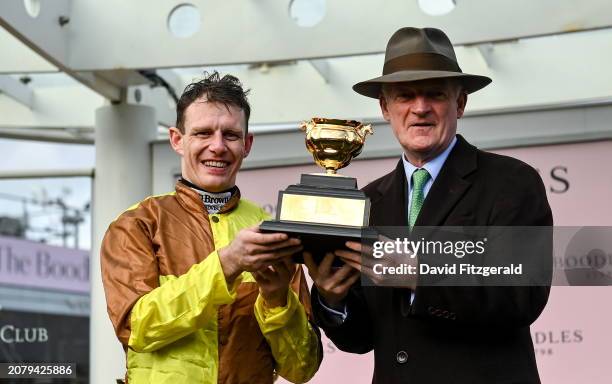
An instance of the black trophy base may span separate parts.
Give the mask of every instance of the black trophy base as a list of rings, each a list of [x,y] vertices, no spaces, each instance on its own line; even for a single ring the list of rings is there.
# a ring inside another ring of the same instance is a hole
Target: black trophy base
[[[301,240],[305,251],[311,252],[314,260],[318,265],[324,257],[326,253],[347,248],[345,242],[350,241],[361,242],[366,241],[370,242],[375,240],[377,236],[376,232],[370,228],[360,228],[344,226],[304,223],[274,220],[269,220],[260,224],[259,228],[262,232],[271,233],[285,233],[291,237],[298,238]],[[304,263],[302,253],[294,256],[294,261],[298,263]],[[335,257],[333,266],[342,266],[343,263],[341,259]]]

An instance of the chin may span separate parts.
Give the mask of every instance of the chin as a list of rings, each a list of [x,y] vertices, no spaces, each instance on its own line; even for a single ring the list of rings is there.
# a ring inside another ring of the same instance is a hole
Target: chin
[[[417,142],[413,141],[408,146],[412,151],[419,152],[427,152],[433,149],[434,147],[435,146],[428,142],[424,143],[416,141]]]

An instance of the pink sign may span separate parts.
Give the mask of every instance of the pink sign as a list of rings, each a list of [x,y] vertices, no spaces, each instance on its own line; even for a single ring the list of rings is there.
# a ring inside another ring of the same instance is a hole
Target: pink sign
[[[0,284],[7,285],[58,290],[89,294],[89,252],[80,250],[59,247],[18,239],[6,237],[0,237]]]
[[[612,141],[595,142],[531,147],[500,150],[495,152],[521,159],[538,170],[547,189],[549,202],[553,210],[554,222],[555,226],[612,226],[612,204],[609,199],[612,194],[612,172],[610,168],[612,161]]]
[[[541,377],[543,383],[568,384],[582,383],[597,384],[610,383],[612,376],[609,372],[609,349],[612,345],[612,304],[612,287],[553,287],[547,308],[531,329]],[[556,226],[612,226],[612,173],[609,168],[612,163],[612,141],[595,142],[531,147],[500,150],[494,152],[521,159],[538,170],[546,187]],[[313,165],[262,169],[240,171],[238,180],[243,196],[262,205],[272,214],[276,208],[278,190],[299,182],[300,173],[321,172]],[[310,383],[319,384],[338,382],[338,377],[343,377],[343,382],[358,384],[371,383],[373,367],[373,353],[362,355],[347,354],[338,350],[327,338],[323,339],[325,355],[321,368]],[[341,171],[344,175],[356,177],[361,187],[392,170],[399,159],[399,155],[393,158],[355,161],[347,168]]]

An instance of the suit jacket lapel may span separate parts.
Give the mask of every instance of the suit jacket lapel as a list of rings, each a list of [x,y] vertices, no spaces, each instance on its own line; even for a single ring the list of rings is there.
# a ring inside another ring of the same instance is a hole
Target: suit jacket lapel
[[[443,224],[451,211],[469,188],[472,183],[464,178],[477,169],[477,149],[465,141],[462,136],[457,135],[457,143],[446,160],[439,174],[428,193],[415,224],[417,226],[438,226]]]
[[[378,195],[371,197],[371,210],[370,225],[375,226],[408,226],[406,195],[406,180],[404,168],[401,158],[394,171],[389,174],[380,184],[377,189]]]

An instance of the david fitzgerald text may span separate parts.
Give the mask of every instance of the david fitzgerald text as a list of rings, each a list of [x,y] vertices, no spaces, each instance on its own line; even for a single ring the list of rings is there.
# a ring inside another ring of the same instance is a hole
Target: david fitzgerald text
[[[501,266],[480,266],[468,263],[455,264],[433,265],[422,263],[417,264],[419,265],[404,264],[389,266],[382,264],[375,264],[373,267],[373,272],[378,275],[453,275],[457,276],[462,275],[480,275],[486,277],[500,275],[522,275],[523,271],[523,267],[522,263],[516,264],[512,264]]]

